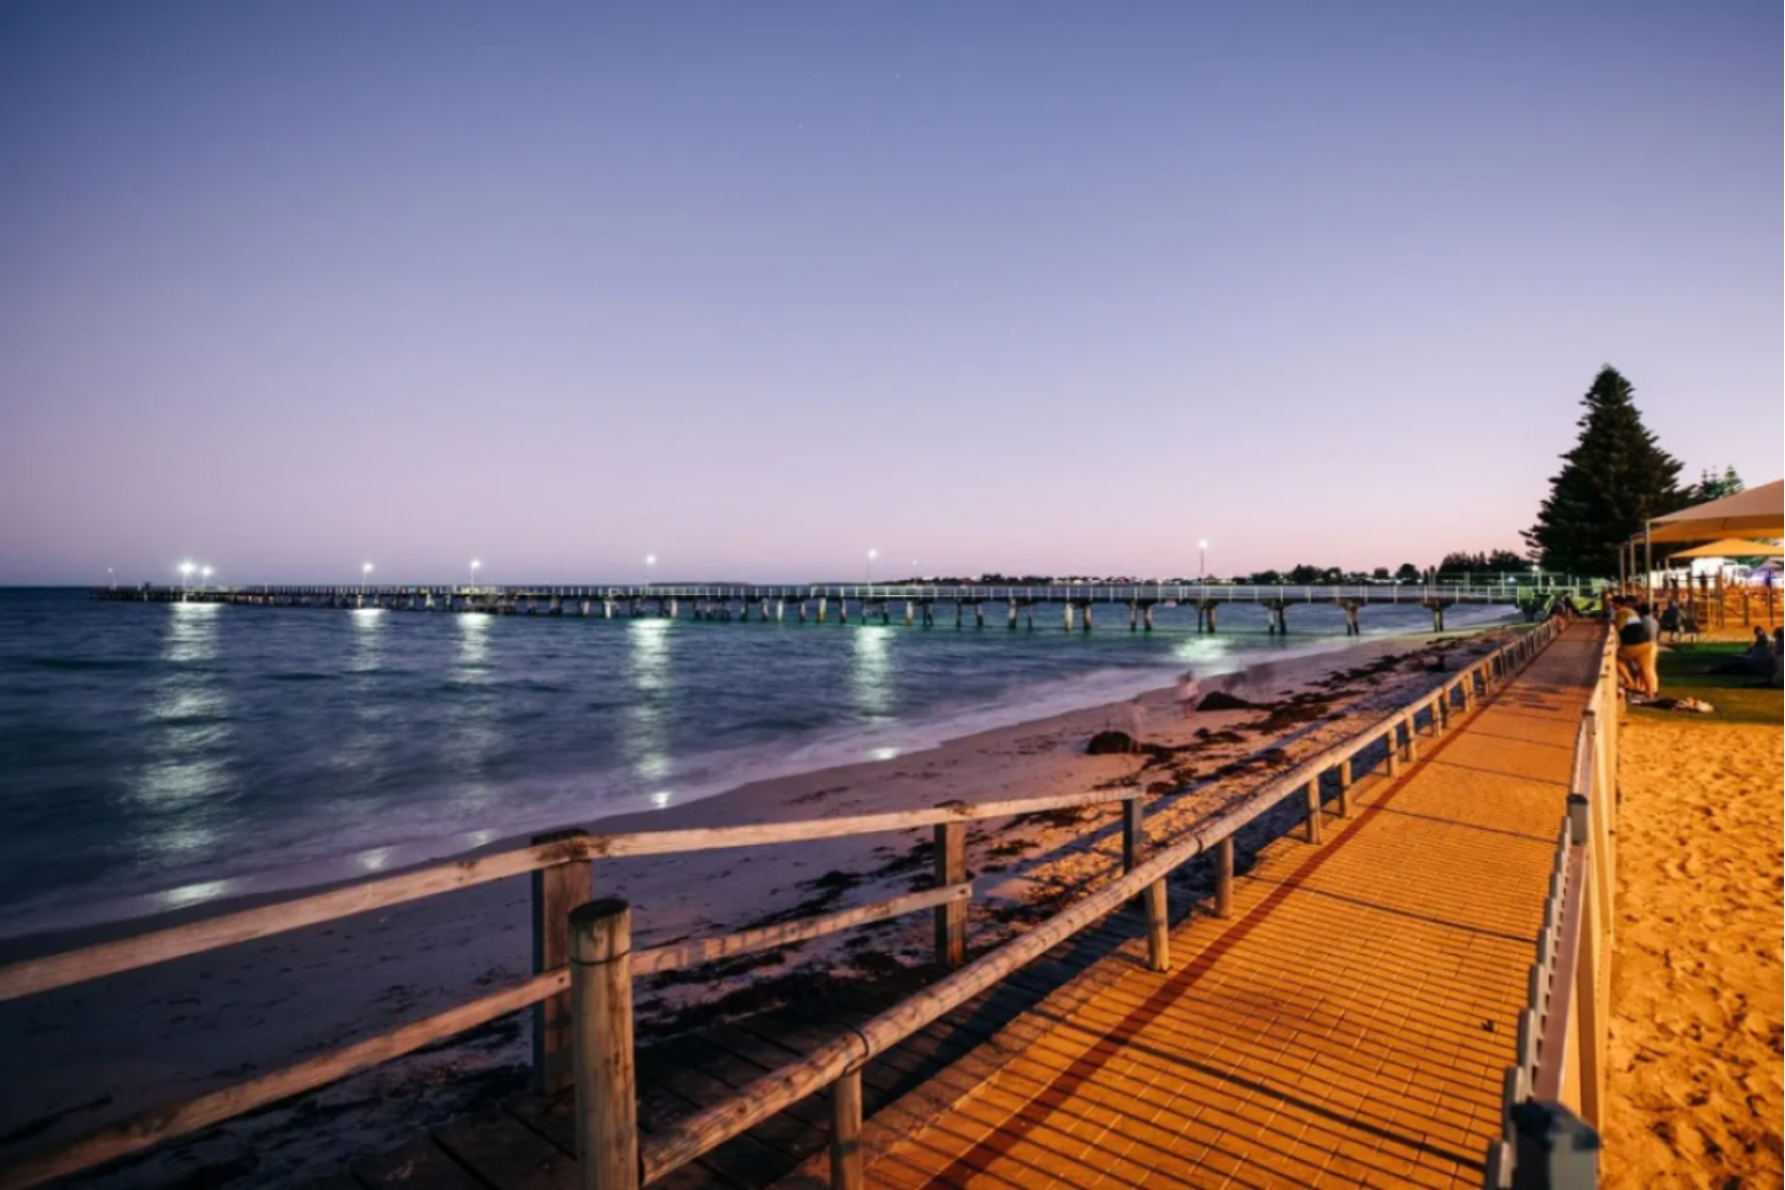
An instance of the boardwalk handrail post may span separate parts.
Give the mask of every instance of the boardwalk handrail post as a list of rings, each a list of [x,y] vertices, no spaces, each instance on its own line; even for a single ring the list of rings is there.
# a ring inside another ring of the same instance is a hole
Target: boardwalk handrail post
[[[1143,896],[1146,906],[1149,969],[1162,973],[1170,970],[1170,952],[1167,883],[1165,876],[1161,876],[1146,887]]]
[[[569,915],[574,1052],[575,1116],[579,1190],[638,1190],[641,1180],[637,1126],[637,1102],[634,1061],[630,910],[624,900],[604,899],[581,904]]]
[[[568,966],[571,952],[569,919],[571,911],[592,898],[591,868],[588,859],[578,859],[533,871],[531,876],[532,958],[535,975]],[[568,991],[538,1003],[532,1010],[532,1053],[534,1088],[547,1096],[567,1088],[573,1082],[571,1007]],[[534,836],[531,842],[536,846],[587,837],[586,830],[567,829]]]
[[[1216,916],[1223,919],[1230,918],[1233,910],[1235,857],[1233,838],[1229,836],[1221,839],[1217,846],[1216,873]]]
[[[962,821],[938,823],[934,828],[935,874],[937,886],[944,887],[966,881],[966,824]],[[937,906],[934,911],[936,958],[939,965],[951,969],[961,966],[965,959],[966,903],[961,901],[951,901]]]
[[[1144,805],[1140,797],[1132,797],[1122,802],[1122,869],[1124,876],[1132,871],[1144,859]],[[1146,901],[1143,895],[1135,899],[1130,905],[1145,909]]]
[[[857,1068],[844,1073],[832,1086],[832,1124],[830,1144],[830,1179],[832,1190],[862,1190],[866,1185],[861,1137],[863,1110],[861,1071]]]

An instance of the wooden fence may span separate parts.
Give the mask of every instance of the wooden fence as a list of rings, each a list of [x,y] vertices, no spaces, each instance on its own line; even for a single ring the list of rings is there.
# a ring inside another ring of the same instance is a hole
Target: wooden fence
[[[1105,915],[1139,897],[1146,913],[1150,964],[1158,971],[1170,967],[1166,877],[1194,857],[1215,855],[1216,910],[1225,916],[1232,903],[1234,833],[1287,799],[1303,798],[1308,841],[1320,842],[1324,777],[1331,773],[1337,812],[1346,815],[1355,756],[1383,744],[1389,774],[1418,756],[1420,716],[1429,734],[1442,735],[1454,714],[1512,676],[1561,630],[1554,619],[1536,626],[1409,703],[1265,784],[1236,809],[1209,819],[1149,856],[1142,849],[1143,793],[1104,791],[783,823],[610,834],[564,831],[538,837],[527,847],[417,870],[0,967],[0,1000],[8,1000],[492,881],[531,874],[535,976],[491,994],[337,1050],[105,1127],[0,1171],[0,1190],[20,1190],[109,1161],[311,1090],[519,1010],[533,1012],[535,1082],[543,1092],[574,1085],[580,1185],[607,1190],[647,1185],[803,1098],[831,1086],[834,1185],[860,1188],[861,1066]],[[639,1142],[633,1069],[632,981],[635,977],[804,940],[927,908],[934,916],[938,959],[953,973],[810,1055],[737,1091],[733,1096]],[[868,906],[717,937],[633,951],[627,904],[592,900],[591,861],[830,838],[924,827],[934,830],[936,886]],[[1125,873],[999,948],[966,964],[966,823],[1099,804],[1121,808]]]

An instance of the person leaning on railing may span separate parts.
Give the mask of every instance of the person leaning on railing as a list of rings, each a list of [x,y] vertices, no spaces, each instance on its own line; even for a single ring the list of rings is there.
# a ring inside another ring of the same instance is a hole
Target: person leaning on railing
[[[1651,631],[1652,616],[1646,614],[1646,606],[1636,606],[1632,600],[1623,599],[1614,616],[1619,642],[1617,657],[1621,677],[1625,686],[1647,698],[1654,698],[1660,689],[1656,671],[1657,631]]]

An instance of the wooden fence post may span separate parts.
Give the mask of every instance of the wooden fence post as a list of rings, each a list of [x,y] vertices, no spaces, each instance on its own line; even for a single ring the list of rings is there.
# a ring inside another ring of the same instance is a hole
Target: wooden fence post
[[[1322,811],[1319,778],[1316,776],[1307,783],[1306,790],[1306,822],[1307,842],[1311,844],[1320,844],[1323,840]]]
[[[1408,763],[1416,763],[1419,756],[1416,728],[1416,721],[1413,713],[1409,712],[1404,717],[1406,736],[1406,753],[1405,757]]]
[[[951,969],[961,966],[965,960],[966,905],[964,901],[952,901],[936,907],[934,913],[936,956],[938,964]],[[966,878],[966,859],[965,848],[966,826],[964,822],[938,823],[934,828],[935,876],[938,887],[963,882]]]
[[[1147,886],[1145,893],[1149,963],[1150,969],[1156,972],[1166,972],[1170,966],[1167,890],[1165,877],[1162,877]]]
[[[1353,758],[1347,757],[1338,764],[1336,768],[1339,790],[1337,801],[1337,812],[1340,818],[1347,818],[1349,814],[1349,790],[1353,781]]]
[[[637,1190],[641,1182],[636,1114],[637,1102],[634,1062],[630,911],[625,900],[605,899],[582,904],[570,914],[576,1132],[579,1190]]]
[[[861,1139],[863,1104],[860,1068],[845,1072],[832,1086],[832,1126],[830,1144],[830,1169],[832,1190],[863,1190],[866,1184]]]
[[[1391,778],[1397,776],[1400,770],[1400,746],[1399,735],[1400,727],[1399,722],[1389,725],[1385,738],[1387,747],[1386,770],[1387,776]]]
[[[532,872],[532,953],[534,973],[540,974],[566,966],[570,961],[570,912],[592,897],[592,877],[590,861],[581,859]],[[539,1002],[532,1010],[533,1082],[536,1091],[549,1096],[570,1086],[574,1080],[571,1067],[572,1034],[570,995],[568,991]],[[536,846],[587,836],[586,830],[562,830],[534,836],[531,842]]]
[[[1139,797],[1131,797],[1121,805],[1121,874],[1126,875],[1141,864],[1142,850],[1146,845],[1146,836],[1141,830],[1146,814]],[[1146,908],[1146,894],[1142,894],[1129,903],[1137,908]]]
[[[1233,838],[1229,836],[1219,840],[1217,853],[1216,894],[1216,916],[1225,919],[1231,916],[1233,908],[1235,854]]]

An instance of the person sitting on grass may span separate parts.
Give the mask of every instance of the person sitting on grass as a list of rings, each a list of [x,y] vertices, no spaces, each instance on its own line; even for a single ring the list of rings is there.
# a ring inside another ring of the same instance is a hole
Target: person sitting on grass
[[[1778,666],[1780,656],[1773,640],[1769,638],[1764,628],[1755,627],[1754,638],[1747,650],[1737,658],[1714,667],[1708,672],[1716,674],[1751,674],[1770,679]]]

